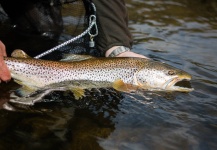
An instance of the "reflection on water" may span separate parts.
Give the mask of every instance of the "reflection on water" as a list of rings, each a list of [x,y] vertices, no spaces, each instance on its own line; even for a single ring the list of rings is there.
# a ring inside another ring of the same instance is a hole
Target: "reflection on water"
[[[116,115],[118,110],[118,106],[123,96],[119,93],[105,90],[101,90],[102,95],[93,91],[89,93],[91,95],[80,101],[76,101],[71,96],[66,93],[54,93],[47,99],[58,99],[56,102],[40,103],[32,107],[24,107],[13,105],[18,111],[13,112],[2,110],[0,111],[1,115],[1,123],[0,127],[1,131],[0,143],[0,149],[9,149],[13,148],[20,149],[86,149],[102,149],[97,142],[99,138],[107,138],[114,130],[115,123],[113,119]],[[98,101],[94,100],[93,96],[98,99]],[[13,143],[13,146],[10,144]]]
[[[0,149],[87,149],[133,149],[131,150],[157,149],[165,150],[172,149],[199,149],[204,150],[217,148],[217,93],[217,73],[216,60],[217,53],[216,49],[217,35],[217,1],[213,0],[200,0],[196,1],[184,0],[168,0],[164,1],[154,0],[126,0],[129,10],[130,20],[129,25],[134,37],[134,51],[184,70],[193,75],[193,79],[191,83],[195,90],[190,93],[155,93],[151,92],[147,93],[137,93],[132,95],[120,93],[106,93],[102,96],[93,91],[91,96],[82,101],[74,101],[70,96],[58,94],[54,95],[56,102],[42,103],[30,108],[23,108],[19,112],[0,111],[1,124],[0,125]],[[8,100],[10,90],[17,87],[11,82],[8,84],[1,84],[0,90],[1,104]]]

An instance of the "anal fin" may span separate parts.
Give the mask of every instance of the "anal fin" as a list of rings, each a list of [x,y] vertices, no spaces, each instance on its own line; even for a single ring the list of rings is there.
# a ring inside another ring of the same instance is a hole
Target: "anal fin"
[[[78,100],[86,95],[85,94],[84,92],[86,91],[84,89],[78,88],[72,88],[70,89],[71,91],[74,95],[76,100]]]

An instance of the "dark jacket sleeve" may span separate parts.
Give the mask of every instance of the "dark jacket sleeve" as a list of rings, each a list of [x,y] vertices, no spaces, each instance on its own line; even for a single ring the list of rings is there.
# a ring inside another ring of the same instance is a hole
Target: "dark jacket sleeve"
[[[106,50],[114,46],[125,46],[131,48],[132,44],[132,37],[128,27],[128,16],[127,9],[125,5],[125,1],[123,0],[93,0],[94,3],[96,7],[97,13],[97,21],[98,25],[99,33],[96,39],[96,47],[99,51],[100,49],[101,54],[105,55]]]

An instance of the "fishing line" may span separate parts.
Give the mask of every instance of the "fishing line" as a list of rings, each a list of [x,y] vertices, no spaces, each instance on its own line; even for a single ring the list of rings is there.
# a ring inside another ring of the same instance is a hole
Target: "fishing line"
[[[89,3],[91,4],[93,10],[93,14],[89,16],[89,26],[85,31],[73,38],[65,42],[50,49],[34,57],[34,58],[38,59],[55,51],[75,41],[79,39],[87,34],[91,35],[90,36],[91,41],[90,41],[90,46],[94,46],[94,44],[92,43],[91,42],[93,42],[93,36],[94,37],[98,35],[98,30],[96,20],[96,8],[93,2]],[[95,33],[91,33],[91,31],[94,26],[95,30]]]

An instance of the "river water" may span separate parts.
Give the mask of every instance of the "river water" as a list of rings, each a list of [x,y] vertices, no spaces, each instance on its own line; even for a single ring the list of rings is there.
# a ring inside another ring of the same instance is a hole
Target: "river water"
[[[193,76],[191,85],[195,90],[189,93],[181,93],[177,92],[167,93],[152,92],[129,94],[103,91],[90,93],[91,96],[82,101],[71,101],[67,93],[63,95],[57,93],[53,95],[57,101],[46,103],[41,103],[22,111],[12,112],[5,110],[0,110],[0,150],[12,149],[31,150],[37,149],[46,150],[54,149],[57,150],[81,150],[86,149],[103,150],[171,150],[213,150],[217,149],[217,66],[217,1],[213,0],[200,0],[196,1],[190,0],[126,0],[127,6],[129,10],[129,26],[134,38],[134,43],[133,50],[138,53],[143,54],[155,60],[164,62],[188,72]],[[1,104],[8,100],[8,91],[18,88],[13,82],[1,84]]]

